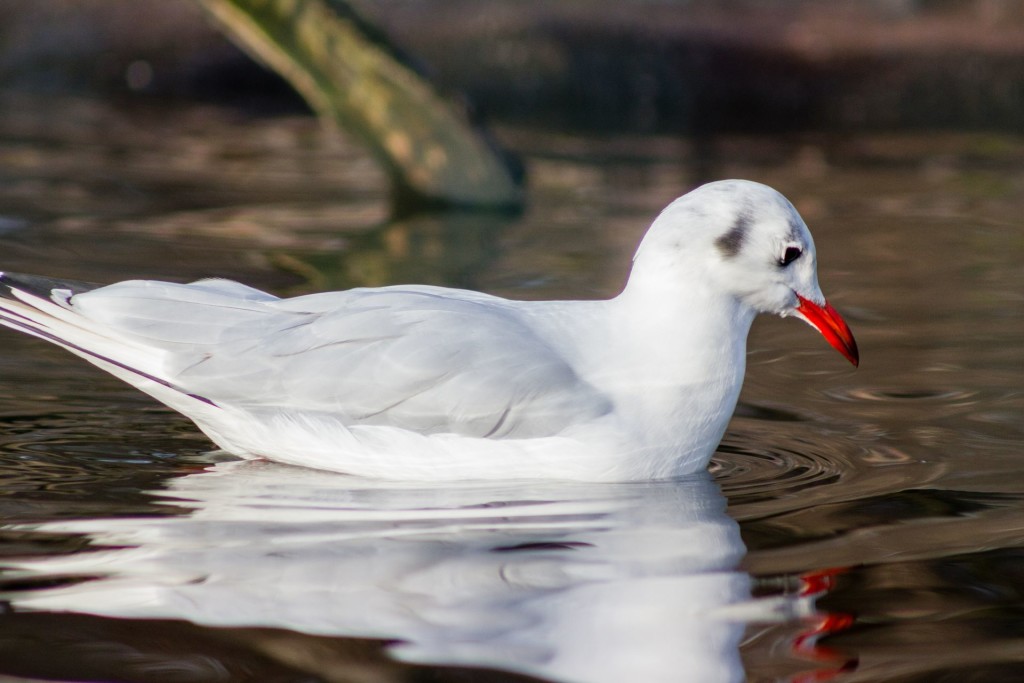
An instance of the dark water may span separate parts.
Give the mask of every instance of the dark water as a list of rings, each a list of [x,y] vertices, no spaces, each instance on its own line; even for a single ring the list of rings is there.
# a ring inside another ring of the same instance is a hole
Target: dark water
[[[641,681],[1014,681],[1024,676],[1024,477],[1019,473],[1024,425],[1024,268],[1024,142],[979,134],[688,141],[671,138],[591,139],[510,129],[504,137],[526,154],[532,176],[531,203],[521,217],[446,215],[389,221],[383,179],[367,157],[302,119],[252,120],[208,109],[120,110],[86,101],[7,99],[0,111],[0,251],[4,268],[101,282],[139,276],[182,279],[221,274],[282,293],[407,281],[453,284],[524,298],[605,296],[620,286],[635,243],[661,205],[704,179],[739,176],[771,183],[795,201],[816,236],[823,289],[856,331],[863,363],[855,372],[811,330],[793,321],[761,320],[755,324],[742,403],[708,476],[657,484],[384,485],[265,463],[241,463],[208,453],[209,444],[187,422],[61,351],[3,331],[0,369],[0,678],[82,681]]]

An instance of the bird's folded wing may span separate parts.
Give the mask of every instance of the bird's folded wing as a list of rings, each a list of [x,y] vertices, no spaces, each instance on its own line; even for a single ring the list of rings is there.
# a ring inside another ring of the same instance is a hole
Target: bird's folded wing
[[[280,300],[249,289],[235,291],[229,282],[185,285],[110,287],[83,294],[75,304],[92,317],[167,349],[166,380],[217,402],[247,407],[327,413],[348,424],[390,425],[426,433],[453,433],[477,437],[518,438],[555,435],[568,426],[598,417],[612,409],[606,397],[576,375],[569,361],[545,343],[506,301],[475,293],[420,287],[357,290]]]

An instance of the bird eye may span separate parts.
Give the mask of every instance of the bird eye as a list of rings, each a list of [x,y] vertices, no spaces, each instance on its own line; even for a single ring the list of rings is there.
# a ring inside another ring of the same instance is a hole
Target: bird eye
[[[779,261],[779,265],[783,267],[787,266],[802,255],[802,249],[791,246],[786,248],[786,250],[783,256]]]

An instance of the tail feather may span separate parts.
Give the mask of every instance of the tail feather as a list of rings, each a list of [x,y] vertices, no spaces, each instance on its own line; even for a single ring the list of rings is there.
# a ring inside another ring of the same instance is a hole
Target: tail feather
[[[33,275],[5,272],[0,272],[0,297],[13,297],[15,290],[41,298],[50,298],[55,290],[65,292],[71,295],[93,290],[103,285],[72,280],[47,278]]]
[[[81,315],[72,308],[71,301],[75,295],[97,289],[99,285],[68,280],[60,280],[28,275],[0,272],[0,324],[56,344],[180,411],[180,398],[194,399],[213,406],[213,400],[193,394],[171,382],[163,373],[166,350],[147,345]]]

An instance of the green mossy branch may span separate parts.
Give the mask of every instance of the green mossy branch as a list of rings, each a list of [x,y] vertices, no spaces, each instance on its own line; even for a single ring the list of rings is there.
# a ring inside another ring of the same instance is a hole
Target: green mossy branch
[[[462,107],[454,106],[406,62],[380,31],[359,16],[349,4],[340,0],[198,0],[236,42],[290,82],[320,116],[363,140],[391,175],[397,201],[486,208],[516,208],[522,203],[522,186],[510,162],[469,119]]]

